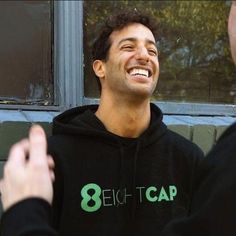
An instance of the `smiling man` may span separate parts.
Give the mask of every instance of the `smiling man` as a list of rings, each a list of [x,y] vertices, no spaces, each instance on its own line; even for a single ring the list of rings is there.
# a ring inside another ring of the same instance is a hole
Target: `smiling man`
[[[141,24],[135,23],[127,26],[119,31],[114,31],[110,36],[111,46],[106,60],[99,60],[95,58],[93,65],[94,71],[99,78],[102,86],[102,96],[108,96],[117,97],[116,100],[120,101],[121,98],[126,101],[132,99],[137,95],[136,100],[148,100],[152,94],[156,86],[159,74],[158,54],[154,37],[150,29]]]
[[[75,108],[64,113],[55,118],[53,126],[53,135],[49,140],[49,152],[54,157],[55,165],[55,186],[53,206],[54,216],[54,225],[61,235],[147,235],[158,234],[171,219],[185,216],[188,212],[191,199],[193,182],[202,154],[201,150],[194,144],[177,134],[169,130],[162,121],[162,112],[158,107],[149,102],[158,80],[159,72],[158,51],[155,38],[155,27],[150,18],[136,11],[128,11],[109,18],[104,25],[93,46],[93,68],[101,88],[100,104]]]
[[[60,235],[70,236],[79,235],[98,235],[106,236],[135,235],[139,236],[148,235],[158,235],[170,220],[187,215],[192,195],[192,186],[202,153],[197,146],[181,136],[169,130],[162,121],[163,114],[158,107],[149,102],[158,80],[159,72],[158,51],[155,38],[155,27],[150,18],[136,11],[128,11],[111,17],[107,20],[94,44],[93,51],[93,68],[101,88],[100,104],[74,108],[63,113],[54,119],[53,126],[53,133],[48,142],[49,154],[54,158],[55,166],[55,176],[53,206],[53,226]],[[32,209],[30,205],[35,206],[37,199],[28,199],[28,212]],[[3,222],[7,222],[7,213]],[[43,204],[39,200],[37,204]],[[15,217],[12,212],[11,217]]]

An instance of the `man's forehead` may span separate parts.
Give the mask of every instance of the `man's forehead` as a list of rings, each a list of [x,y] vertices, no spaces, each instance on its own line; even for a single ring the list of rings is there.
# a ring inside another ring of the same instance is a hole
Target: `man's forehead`
[[[119,44],[126,41],[131,41],[136,42],[134,41],[142,40],[149,44],[152,44],[156,46],[156,43],[155,38],[153,34],[149,28],[142,24],[138,23],[131,23],[119,30],[113,31],[110,37],[113,42],[116,40],[118,44]]]

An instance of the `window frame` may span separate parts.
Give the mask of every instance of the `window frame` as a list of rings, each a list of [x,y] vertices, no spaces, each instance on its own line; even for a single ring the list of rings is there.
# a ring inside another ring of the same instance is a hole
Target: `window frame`
[[[55,60],[54,63],[54,78],[56,78],[58,86],[55,89],[55,100],[59,102],[59,110],[61,111],[73,107],[83,105],[84,90],[83,69],[83,1],[55,1],[54,4],[55,13],[54,16],[55,22],[54,27],[55,25],[54,56]]]
[[[83,77],[83,36],[82,32],[83,28],[83,3],[80,1],[52,1],[53,17],[52,22],[53,26],[52,55],[53,62],[54,96],[55,105],[48,106],[36,105],[0,104],[0,109],[12,110],[26,110],[49,111],[62,111],[78,105],[82,105],[82,101],[84,88],[82,79]]]
[[[54,15],[53,25],[54,25],[53,57],[54,71],[54,82],[55,100],[58,105],[50,106],[24,105],[0,105],[0,109],[29,110],[54,111],[63,111],[72,107],[83,105],[95,104],[99,104],[99,99],[85,97],[84,92],[84,85],[83,38],[83,1],[53,1]],[[199,103],[165,102],[151,101],[160,107],[164,114],[173,115],[190,115],[197,116],[201,115],[210,116],[236,116],[236,104],[217,104]]]

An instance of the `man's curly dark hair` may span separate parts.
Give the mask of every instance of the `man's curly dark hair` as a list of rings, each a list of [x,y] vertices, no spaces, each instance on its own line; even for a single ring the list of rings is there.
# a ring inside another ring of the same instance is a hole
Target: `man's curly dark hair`
[[[109,38],[113,31],[120,30],[121,30],[128,25],[132,23],[139,23],[145,26],[150,29],[153,34],[155,35],[156,31],[156,25],[155,21],[148,16],[143,14],[135,9],[136,10],[131,10],[124,12],[119,13],[116,15],[111,16],[106,20],[104,25],[101,29],[101,32],[94,42],[92,49],[92,56],[93,60],[105,60],[105,62],[108,58],[108,52],[110,48],[111,44],[110,38]]]
[[[111,46],[111,43],[110,36],[114,31],[121,30],[130,24],[135,23],[139,23],[145,26],[150,29],[154,36],[156,33],[157,25],[155,21],[146,14],[144,14],[135,9],[133,10],[129,10],[124,12],[124,11],[112,16],[108,17],[103,26],[99,35],[96,39],[93,44],[92,51],[92,57],[93,61],[96,60],[101,60],[105,61],[108,59],[109,53],[108,53]],[[101,86],[98,78],[97,77],[100,91],[101,90]]]

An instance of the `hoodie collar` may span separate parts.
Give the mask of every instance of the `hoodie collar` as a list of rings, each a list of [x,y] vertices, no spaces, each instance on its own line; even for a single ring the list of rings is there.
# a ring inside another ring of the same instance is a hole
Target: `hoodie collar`
[[[54,118],[53,123],[53,134],[65,134],[78,135],[95,136],[99,138],[103,138],[108,141],[117,143],[117,141],[125,145],[128,145],[140,139],[142,140],[142,146],[149,145],[162,136],[166,132],[166,127],[162,121],[163,116],[161,110],[155,105],[151,103],[150,105],[151,111],[151,119],[149,127],[137,138],[124,138],[107,131],[105,127],[101,121],[96,117],[95,112],[97,111],[98,105],[91,105],[73,108],[64,112],[58,116]]]

